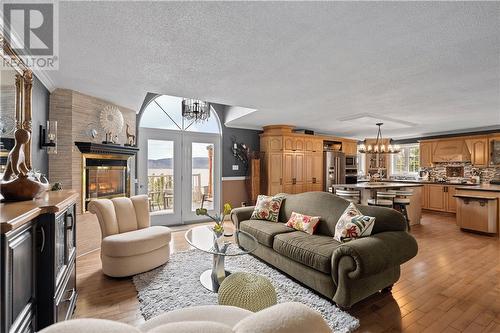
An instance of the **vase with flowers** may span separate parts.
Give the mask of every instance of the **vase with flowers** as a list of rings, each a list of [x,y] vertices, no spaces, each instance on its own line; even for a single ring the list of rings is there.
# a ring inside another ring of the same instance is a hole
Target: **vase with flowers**
[[[210,215],[207,210],[207,209],[202,206],[204,206],[205,198],[205,194],[204,196],[203,194],[202,199],[201,207],[196,209],[196,215],[201,216],[206,216],[215,222],[215,224],[212,228],[213,231],[217,238],[221,237],[224,233],[224,222],[225,216],[229,214],[231,212],[232,208],[230,204],[229,203],[225,203],[223,208],[223,212],[220,214]]]

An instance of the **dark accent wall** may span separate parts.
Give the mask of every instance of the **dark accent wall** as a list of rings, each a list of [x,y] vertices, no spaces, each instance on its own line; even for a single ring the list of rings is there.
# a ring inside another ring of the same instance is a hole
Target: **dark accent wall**
[[[32,167],[35,169],[40,170],[42,174],[48,176],[48,157],[46,151],[43,149],[39,149],[40,134],[39,127],[41,125],[46,126],[49,114],[49,101],[50,91],[34,76],[32,91]],[[64,126],[64,124],[58,124],[58,126]]]
[[[232,154],[231,145],[232,147],[232,136],[236,137],[238,142],[246,144],[250,149],[252,151],[260,151],[260,139],[259,135],[261,131],[256,130],[232,128],[224,126],[226,105],[212,104],[218,115],[222,124],[222,177],[229,177],[246,176],[245,171],[242,165]],[[232,170],[232,164],[239,164],[239,170],[235,171]]]

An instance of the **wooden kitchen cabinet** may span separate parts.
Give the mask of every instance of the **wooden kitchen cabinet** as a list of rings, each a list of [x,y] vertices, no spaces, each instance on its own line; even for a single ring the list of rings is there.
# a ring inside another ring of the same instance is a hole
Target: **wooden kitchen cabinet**
[[[283,166],[284,174],[283,181],[285,193],[300,193],[304,191],[304,187],[305,183],[304,178],[304,153],[285,153],[284,156]]]
[[[264,175],[262,176],[268,179],[267,180],[268,186],[267,192],[275,194],[278,193],[283,192],[283,154],[280,152],[270,152],[267,157],[264,157],[264,162],[267,166],[267,170],[268,172],[267,177]]]
[[[450,185],[430,184],[424,186],[424,192],[428,192],[422,195],[427,197],[426,199],[422,198],[422,208],[431,210],[447,212],[454,213],[456,212],[456,198],[454,197],[455,193],[455,187]]]
[[[307,138],[305,139],[304,140],[304,150],[307,152],[322,152],[323,150],[323,141],[322,139],[312,138]]]
[[[304,151],[305,149],[305,141],[302,137],[298,138],[293,136],[287,136],[285,137],[284,138],[284,148],[285,150],[294,151]]]
[[[432,161],[433,143],[431,142],[420,142],[420,167],[431,167],[432,165]]]
[[[429,195],[429,185],[425,184],[422,186],[421,195],[421,207],[424,209],[428,209]]]
[[[456,199],[454,196],[456,192],[456,188],[453,186],[446,186],[445,192],[446,194],[446,204],[447,202],[446,210],[447,212],[456,213]]]
[[[357,142],[353,141],[343,141],[342,144],[342,151],[347,155],[357,155]]]
[[[305,191],[321,191],[323,188],[323,153],[306,153],[304,157],[305,159]]]
[[[446,209],[446,200],[445,198],[444,185],[430,184],[428,186],[429,195],[428,193],[429,199],[428,207],[430,210],[445,211]]]
[[[471,156],[471,162],[473,166],[480,167],[486,167],[488,164],[489,151],[488,150],[488,137],[478,137],[476,138],[472,138],[465,140]]]

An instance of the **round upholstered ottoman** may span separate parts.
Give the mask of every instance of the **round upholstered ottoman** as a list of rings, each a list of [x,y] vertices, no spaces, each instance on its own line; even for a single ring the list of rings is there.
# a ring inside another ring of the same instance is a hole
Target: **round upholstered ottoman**
[[[219,288],[218,293],[218,299],[219,305],[227,305],[234,306],[256,312],[276,304],[277,300],[275,289],[271,283],[266,277],[251,273],[237,272],[225,278]]]

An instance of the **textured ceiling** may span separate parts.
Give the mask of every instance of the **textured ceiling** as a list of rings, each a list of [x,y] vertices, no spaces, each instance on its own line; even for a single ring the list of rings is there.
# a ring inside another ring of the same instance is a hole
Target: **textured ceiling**
[[[60,70],[49,74],[56,86],[73,89],[99,97],[133,109],[139,109],[147,92],[193,97],[224,104],[251,108],[257,111],[231,121],[230,126],[256,128],[263,125],[283,123],[309,128],[322,132],[360,138],[375,135],[377,127],[359,126],[353,121],[339,121],[354,115],[367,114],[372,118],[380,115],[393,121],[384,134],[401,137],[500,124],[500,2],[205,2],[59,2]],[[398,119],[406,123],[396,126]]]

